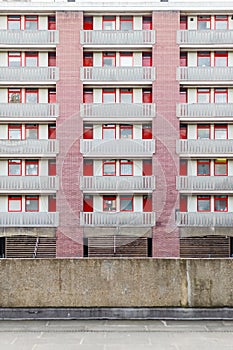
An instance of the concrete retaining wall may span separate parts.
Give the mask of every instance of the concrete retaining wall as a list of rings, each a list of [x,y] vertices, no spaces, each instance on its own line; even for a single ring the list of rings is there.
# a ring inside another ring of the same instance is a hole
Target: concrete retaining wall
[[[229,259],[141,259],[31,259],[1,259],[0,264],[0,307],[108,307],[227,307],[233,307],[233,260]]]

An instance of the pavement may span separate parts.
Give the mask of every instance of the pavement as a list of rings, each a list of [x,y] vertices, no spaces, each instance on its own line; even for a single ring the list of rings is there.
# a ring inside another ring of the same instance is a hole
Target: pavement
[[[158,350],[233,350],[233,320],[220,320],[216,321],[212,320],[187,320],[183,321],[165,320],[94,320],[43,320],[9,321],[0,321],[0,350],[109,350],[145,350],[149,349]]]

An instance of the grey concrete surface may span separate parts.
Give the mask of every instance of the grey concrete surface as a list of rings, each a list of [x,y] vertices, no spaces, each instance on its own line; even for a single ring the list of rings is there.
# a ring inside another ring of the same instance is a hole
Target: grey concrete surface
[[[92,320],[88,321],[80,320],[66,321],[53,320],[49,321],[0,321],[0,350],[93,350],[145,350],[149,349],[168,350],[233,350],[233,321],[171,321],[155,320],[151,321],[147,320],[136,321],[118,320]]]

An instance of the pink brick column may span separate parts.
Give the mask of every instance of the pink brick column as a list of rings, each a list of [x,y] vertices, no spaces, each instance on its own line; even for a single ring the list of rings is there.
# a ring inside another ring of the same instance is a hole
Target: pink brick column
[[[79,141],[82,136],[82,120],[79,114],[79,105],[82,101],[82,83],[80,80],[80,68],[82,65],[82,48],[80,44],[80,30],[82,27],[83,16],[82,12],[57,12],[57,28],[59,32],[59,44],[57,47],[57,64],[60,78],[57,84],[57,101],[60,107],[60,115],[57,121],[57,138],[59,141],[59,154],[57,158],[57,173],[59,176],[60,187],[57,196],[57,209],[59,213],[59,226],[57,230],[57,257],[83,257],[83,230],[79,225],[79,214],[82,209],[82,193],[80,190],[80,175],[82,175],[82,156],[80,153]]]
[[[179,232],[175,222],[175,210],[179,208],[178,197],[178,193],[176,190],[176,177],[178,174],[178,168],[179,160],[176,154],[176,141],[179,136],[179,122],[176,116],[176,103],[179,102],[179,84],[176,78],[176,71],[179,64],[179,47],[176,42],[176,32],[179,28],[179,12],[171,11],[162,12],[153,12],[153,21],[156,32],[156,43],[153,49],[153,63],[156,68],[156,80],[153,85],[153,100],[156,104],[157,116],[154,122],[154,133],[156,141],[156,152],[154,156],[154,163],[156,179],[156,189],[153,202],[154,208],[156,212],[156,219],[157,223],[153,230],[153,257],[179,257]]]

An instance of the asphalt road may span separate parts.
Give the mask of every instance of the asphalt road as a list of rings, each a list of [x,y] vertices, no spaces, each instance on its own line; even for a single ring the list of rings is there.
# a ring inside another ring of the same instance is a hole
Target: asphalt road
[[[49,321],[0,321],[0,350],[109,350],[146,350],[148,349],[169,350],[233,350],[233,321],[185,321],[139,320],[135,321],[103,320],[78,321],[74,320],[53,320]]]

